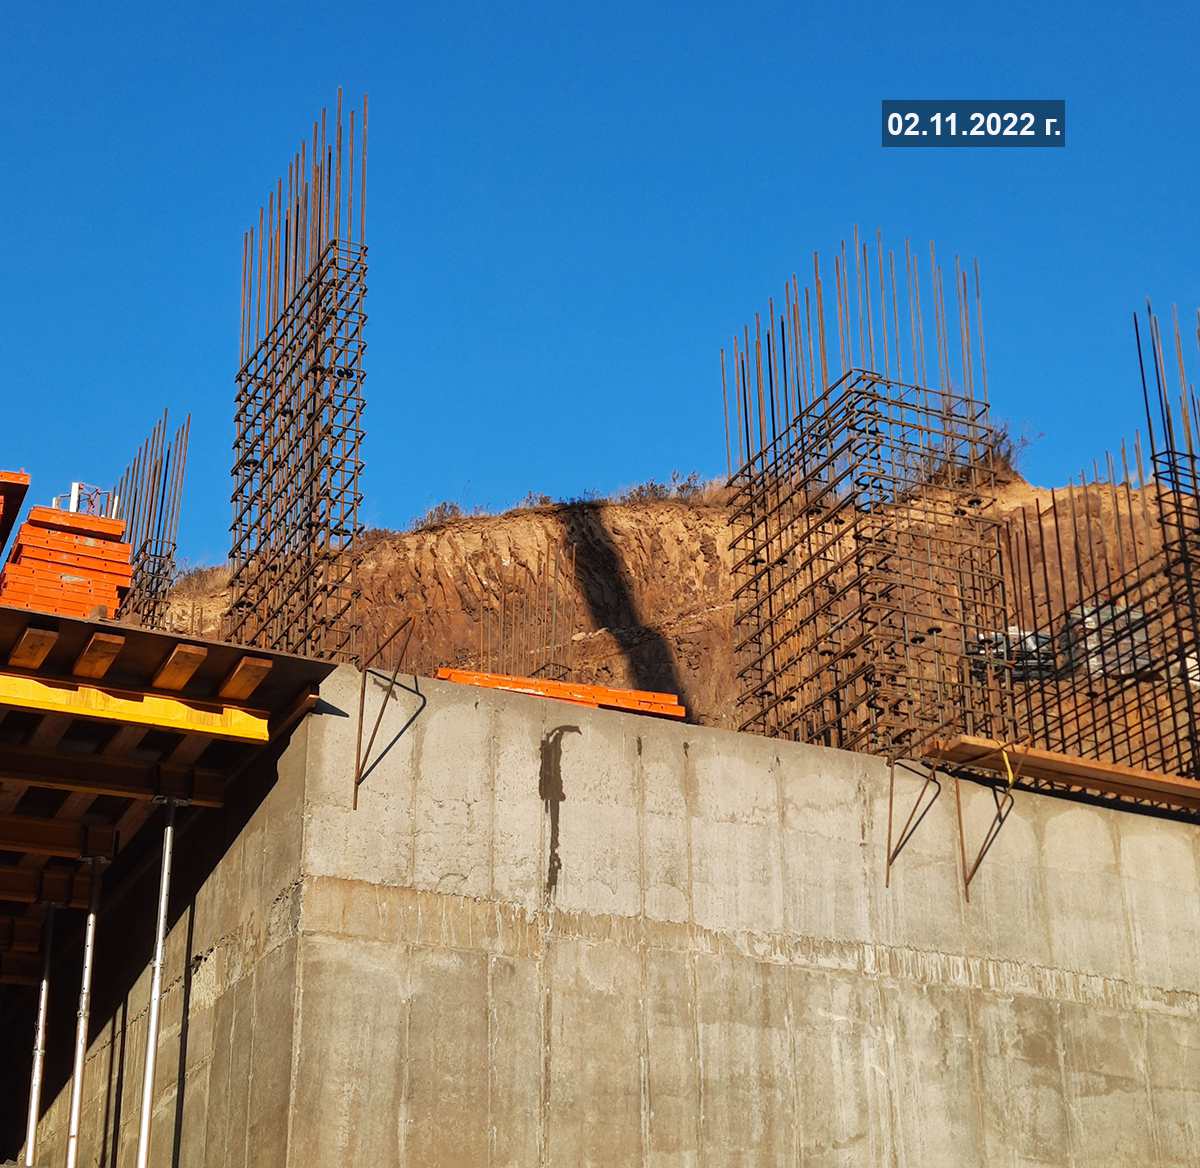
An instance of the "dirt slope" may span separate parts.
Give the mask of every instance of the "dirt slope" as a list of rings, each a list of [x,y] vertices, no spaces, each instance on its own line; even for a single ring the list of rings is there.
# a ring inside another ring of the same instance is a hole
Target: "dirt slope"
[[[521,509],[496,516],[460,518],[412,533],[371,533],[362,572],[363,616],[368,651],[410,614],[417,619],[405,661],[406,670],[429,675],[440,665],[478,666],[481,613],[504,592],[510,599],[523,591],[516,581],[536,577],[551,548],[575,549],[578,586],[572,667],[577,680],[679,693],[695,722],[726,727],[736,726],[736,685],[732,646],[732,581],[727,507],[710,492],[705,501],[580,503]],[[171,620],[175,629],[215,637],[228,598],[222,569],[195,574],[177,589]],[[1104,498],[1080,493],[1077,504],[1084,547],[1113,524]],[[1017,479],[1003,488],[998,502],[1001,515],[1039,500],[1048,506],[1050,492]]]
[[[504,590],[511,596],[526,569],[535,576],[552,548],[574,549],[579,593],[573,648],[573,672],[582,681],[679,693],[694,719],[712,725],[732,726],[734,685],[731,643],[731,565],[726,510],[720,503],[660,501],[645,503],[578,503],[517,510],[497,516],[463,518],[417,532],[371,535],[361,577],[367,645],[379,642],[410,613],[417,623],[405,667],[427,675],[443,664],[475,665],[478,660],[481,612]],[[227,599],[224,571],[213,569],[184,581],[176,591],[170,619],[175,629],[215,637]]]

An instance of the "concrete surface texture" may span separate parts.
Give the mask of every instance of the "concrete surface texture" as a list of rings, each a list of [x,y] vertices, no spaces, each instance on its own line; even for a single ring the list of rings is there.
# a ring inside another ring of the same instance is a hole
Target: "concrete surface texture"
[[[273,789],[177,914],[171,933],[152,1163],[189,1166],[612,1165],[1181,1166],[1200,1162],[1200,835],[1194,827],[1019,793],[1014,811],[964,899],[951,785],[946,786],[884,883],[888,769],[874,758],[421,680],[389,703],[356,811],[352,806],[358,677],[342,668],[324,686],[325,709],[297,731]],[[84,1165],[132,1164],[149,976],[144,972],[97,1031],[88,1062]],[[66,1089],[45,1115],[42,1164],[61,1162]],[[986,790],[963,786],[968,834],[979,840],[992,814]],[[368,733],[385,685],[373,677],[368,687]],[[905,774],[897,798],[912,803],[921,781]]]

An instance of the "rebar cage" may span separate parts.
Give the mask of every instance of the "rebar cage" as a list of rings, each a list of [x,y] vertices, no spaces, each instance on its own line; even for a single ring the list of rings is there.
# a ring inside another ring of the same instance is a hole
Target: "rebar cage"
[[[1199,402],[1189,380],[1178,316],[1174,322],[1175,373],[1168,374],[1161,327],[1148,305],[1146,335],[1134,319],[1148,430],[1149,474],[1140,438],[1063,490],[1032,489],[1011,472],[1011,444],[990,423],[979,270],[974,266],[974,295],[959,260],[953,269],[958,330],[948,325],[943,276],[931,245],[927,291],[908,243],[900,269],[877,233],[874,250],[856,234],[834,257],[837,349],[829,352],[819,258],[814,257],[812,289],[791,278],[778,319],[774,305],[732,344],[732,387],[724,349],[721,363],[732,502],[735,643],[743,730],[918,760],[955,758],[951,768],[993,782],[997,758],[1026,748],[1163,775],[1200,779],[1200,568]],[[1008,767],[1006,783],[1132,803],[1174,815],[1184,811],[1152,785],[1123,793]],[[922,299],[936,335],[926,346]],[[962,760],[964,738],[983,769]]]
[[[810,287],[791,276],[778,317],[774,301],[721,355],[734,563],[734,626],[742,730],[900,756],[919,752],[922,743],[954,726],[1001,734],[1011,725],[1011,679],[1002,671],[980,666],[978,646],[1005,623],[1002,529],[994,508],[1000,439],[989,422],[980,268],[955,259],[952,276],[944,272],[930,243],[927,273],[907,240],[900,255],[855,232],[832,257],[834,344],[827,337],[827,291],[819,255],[814,254]],[[947,313],[946,283],[952,283],[954,314]]]
[[[966,395],[932,390],[854,368],[806,405],[784,432],[734,475],[735,635],[745,730],[899,757],[917,752],[922,743],[953,726],[991,735],[1007,733],[1012,719],[1008,677],[1003,671],[980,669],[977,647],[993,629],[1003,628],[1006,605],[1002,559],[1002,524],[995,514],[995,437],[985,405]]]
[[[168,415],[165,411],[111,493],[111,516],[126,520],[125,540],[131,547],[132,581],[119,612],[120,619],[148,628],[165,629],[169,621],[170,594],[177,577],[178,532],[190,433],[190,414],[168,441]]]
[[[242,363],[237,379],[230,601],[222,632],[228,640],[323,658],[357,661],[361,652],[356,573],[363,432],[367,248],[365,242],[366,98],[363,104],[360,159],[355,147],[355,112],[350,112],[348,160],[343,157],[342,98],[339,90],[334,136],[327,136],[326,114],[314,123],[310,155],[304,142],[289,169],[286,195],[282,179],[243,244]],[[355,217],[356,164],[361,192]]]
[[[1180,384],[1178,398],[1169,388],[1158,319],[1149,311],[1145,340],[1134,317],[1150,446],[1148,467],[1140,435],[1067,487],[1027,503],[1010,516],[1006,552],[1013,609],[1005,653],[1012,674],[1021,739],[1041,748],[1169,775],[1200,778],[1197,720],[1200,709],[1200,658],[1197,654],[1200,516],[1195,446],[1198,412],[1185,367],[1181,334],[1176,321],[1175,348]]]

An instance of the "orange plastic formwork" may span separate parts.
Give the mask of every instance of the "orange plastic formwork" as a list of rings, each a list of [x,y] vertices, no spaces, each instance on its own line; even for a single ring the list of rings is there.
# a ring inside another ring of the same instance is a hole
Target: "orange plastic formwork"
[[[25,497],[30,481],[29,475],[22,472],[0,471],[0,553],[2,553]]]
[[[618,689],[601,686],[519,677],[442,667],[436,673],[438,679],[555,699],[593,708],[609,708],[675,718],[684,718],[687,712],[674,694]]]
[[[121,541],[125,521],[35,506],[18,532],[9,561],[0,573],[0,604],[86,619],[100,610],[114,616],[132,581],[131,546]]]

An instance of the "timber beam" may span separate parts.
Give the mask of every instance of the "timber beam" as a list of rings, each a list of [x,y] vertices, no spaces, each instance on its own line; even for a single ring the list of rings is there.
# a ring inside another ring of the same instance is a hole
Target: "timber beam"
[[[0,953],[17,953],[36,954],[40,953],[42,929],[41,922],[32,917],[0,915]]]
[[[116,831],[111,827],[88,824],[76,821],[38,818],[18,815],[0,815],[0,851],[74,859],[112,859],[115,854]]]
[[[220,807],[223,802],[223,780],[220,774],[187,766],[119,761],[106,756],[78,755],[40,752],[23,747],[0,745],[0,781],[101,796],[107,795],[147,801],[168,797],[206,807]]]
[[[25,954],[0,953],[0,984],[33,986],[39,983],[41,975],[41,963],[37,957]]]
[[[178,733],[197,733],[228,740],[260,744],[270,741],[267,713],[236,705],[165,696],[144,691],[129,691],[106,687],[102,688],[66,679],[51,680],[0,671],[0,707],[44,714],[163,729]]]
[[[50,904],[64,908],[85,909],[89,906],[91,873],[85,868],[52,868],[36,869],[17,867],[0,868],[0,902],[23,904]]]

